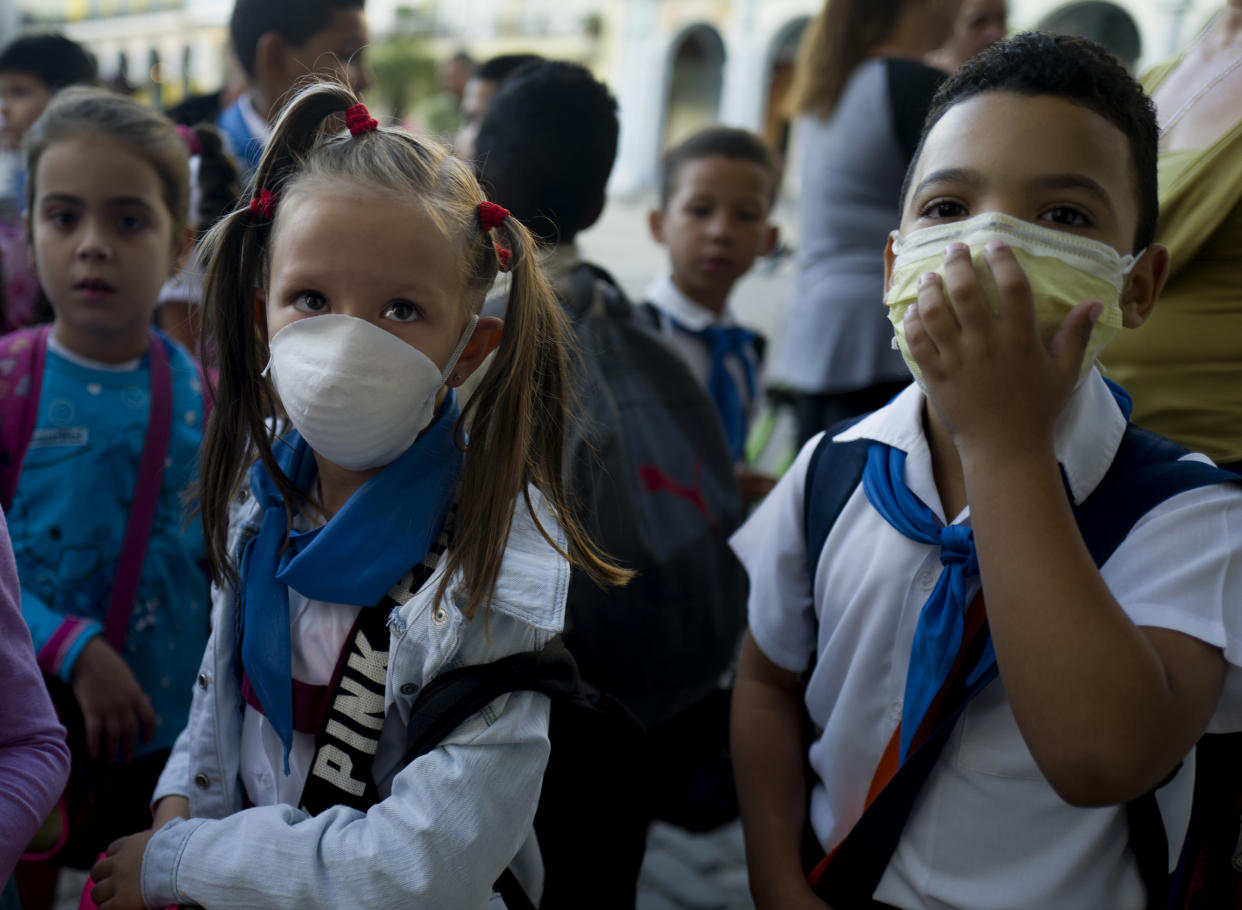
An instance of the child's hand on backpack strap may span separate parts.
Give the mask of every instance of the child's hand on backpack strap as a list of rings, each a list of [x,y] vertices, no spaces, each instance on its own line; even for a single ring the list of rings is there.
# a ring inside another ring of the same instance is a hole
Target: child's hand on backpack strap
[[[119,839],[108,846],[105,856],[99,859],[90,870],[90,878],[95,883],[89,894],[99,910],[147,910],[142,896],[141,877],[142,862],[147,843],[153,835],[153,831],[146,831]]]
[[[88,751],[92,756],[105,758],[110,761],[131,759],[137,742],[151,739],[158,720],[151,703],[122,657],[100,636],[95,636],[83,648],[74,665],[72,687],[83,714]]]

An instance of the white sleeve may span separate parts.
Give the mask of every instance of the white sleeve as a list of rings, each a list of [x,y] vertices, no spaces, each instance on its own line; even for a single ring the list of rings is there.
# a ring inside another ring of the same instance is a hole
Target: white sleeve
[[[1102,576],[1127,615],[1138,625],[1179,631],[1221,649],[1229,665],[1224,690],[1207,732],[1228,732],[1242,730],[1242,485],[1220,484],[1189,491],[1170,498],[1142,518],[1102,568]]]
[[[790,468],[747,521],[731,538],[730,544],[749,575],[748,619],[751,635],[764,654],[777,665],[792,672],[802,672],[809,667],[816,648],[817,626],[806,547],[803,501],[806,473],[815,448],[823,437],[822,433],[812,438],[803,448]]]

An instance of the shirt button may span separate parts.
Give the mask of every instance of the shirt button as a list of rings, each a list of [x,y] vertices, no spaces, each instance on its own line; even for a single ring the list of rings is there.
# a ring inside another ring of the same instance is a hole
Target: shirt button
[[[204,673],[200,673],[197,678],[197,683],[200,689],[205,690],[207,689],[210,681],[208,675]]]
[[[448,617],[447,611],[441,606],[436,606],[432,614],[433,622],[437,625],[443,625],[446,621]]]
[[[924,590],[931,590],[935,585],[938,577],[938,573],[930,569],[926,569],[917,576],[917,583],[920,588]]]
[[[245,503],[249,498],[250,494],[248,489],[243,488],[239,491],[238,496],[238,502]]]
[[[419,686],[411,682],[408,682],[401,685],[400,692],[405,695],[410,696],[414,695],[418,691]]]
[[[206,790],[210,785],[210,781],[206,774],[202,773],[198,773],[194,779],[195,785],[200,789]]]

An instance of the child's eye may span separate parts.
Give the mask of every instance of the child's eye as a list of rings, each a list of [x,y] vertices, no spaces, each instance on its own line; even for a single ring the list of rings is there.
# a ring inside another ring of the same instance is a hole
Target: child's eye
[[[71,228],[76,222],[76,213],[66,210],[54,210],[46,213],[45,218],[49,223],[58,228],[65,229]]]
[[[412,322],[417,320],[421,315],[417,307],[413,303],[403,300],[398,300],[390,303],[385,309],[383,317],[398,322]]]
[[[131,233],[139,230],[146,224],[145,219],[139,216],[130,214],[117,216],[117,226],[120,231],[127,233]]]
[[[294,307],[300,311],[311,314],[318,314],[326,311],[327,307],[326,299],[321,295],[312,291],[303,291],[295,295],[293,303]]]
[[[1087,227],[1091,225],[1089,218],[1077,208],[1066,206],[1055,206],[1044,213],[1042,217],[1059,225],[1071,227]]]
[[[964,217],[967,213],[966,208],[958,202],[944,199],[935,199],[922,208],[919,213],[919,218],[946,219]]]

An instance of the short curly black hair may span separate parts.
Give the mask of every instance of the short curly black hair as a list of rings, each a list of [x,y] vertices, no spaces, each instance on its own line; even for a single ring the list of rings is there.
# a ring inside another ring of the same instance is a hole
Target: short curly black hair
[[[547,242],[566,243],[591,225],[602,211],[606,186],[616,158],[619,129],[617,103],[609,89],[580,64],[550,61],[525,65],[504,80],[489,104],[475,142],[475,171],[491,198],[509,209],[528,229]]]
[[[97,66],[94,57],[79,44],[59,34],[47,33],[20,36],[0,50],[0,73],[11,73],[18,72],[32,74],[53,91],[75,84],[94,84],[97,78]]]
[[[1159,136],[1154,104],[1122,64],[1099,44],[1084,38],[1027,31],[996,43],[973,58],[939,87],[927,116],[917,150],[910,163],[900,197],[904,205],[910,182],[929,132],[952,107],[978,95],[993,92],[1008,92],[1030,96],[1042,95],[1062,98],[1091,110],[1118,128],[1127,137],[1134,171],[1134,181],[1139,213],[1133,252],[1141,251],[1155,239],[1158,217],[1157,149]]]
[[[670,200],[676,192],[680,169],[689,162],[715,156],[757,164],[768,173],[770,180],[769,206],[774,203],[779,182],[781,169],[776,155],[758,135],[746,130],[720,126],[706,128],[694,134],[678,145],[666,151],[661,161],[660,208],[666,210]]]

